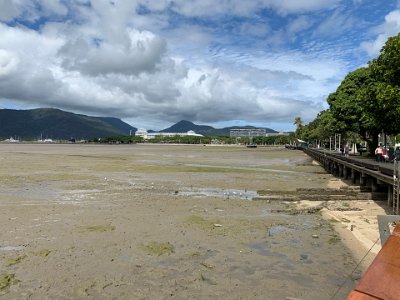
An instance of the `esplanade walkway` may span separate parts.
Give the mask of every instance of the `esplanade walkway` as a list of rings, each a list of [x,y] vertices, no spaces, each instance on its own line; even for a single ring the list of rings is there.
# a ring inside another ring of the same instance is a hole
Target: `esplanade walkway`
[[[357,184],[361,187],[368,189],[373,193],[385,194],[386,195],[389,206],[393,207],[393,214],[400,214],[400,205],[399,201],[400,195],[400,178],[399,170],[400,162],[378,162],[370,158],[363,157],[359,155],[351,155],[346,157],[340,153],[331,151],[311,148],[304,148],[303,151],[321,164],[326,170],[326,171],[335,176],[347,180],[351,180],[353,184]]]

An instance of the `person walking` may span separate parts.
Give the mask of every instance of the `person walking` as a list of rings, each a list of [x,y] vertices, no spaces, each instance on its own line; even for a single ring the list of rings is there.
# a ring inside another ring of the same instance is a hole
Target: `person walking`
[[[344,153],[345,157],[348,157],[349,155],[349,146],[346,142],[346,145],[344,147]]]
[[[377,162],[381,162],[382,161],[382,157],[383,151],[382,147],[380,145],[376,148],[375,152],[376,160]]]
[[[396,161],[400,161],[400,146],[397,146],[394,152],[394,158]]]

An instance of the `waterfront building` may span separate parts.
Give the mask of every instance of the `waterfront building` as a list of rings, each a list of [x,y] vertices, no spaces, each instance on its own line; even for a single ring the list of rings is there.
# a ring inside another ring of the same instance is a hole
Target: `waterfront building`
[[[242,128],[240,129],[231,129],[230,132],[230,137],[244,137],[248,138],[255,137],[265,137],[266,135],[266,129],[260,128]]]
[[[158,136],[168,137],[179,136],[189,136],[200,137],[204,137],[203,135],[199,134],[196,133],[192,130],[185,132],[180,133],[168,132],[150,132],[152,133],[147,132],[147,130],[143,128],[139,128],[135,133],[135,136],[137,136],[141,137],[146,140],[149,139],[153,139]]]
[[[275,132],[273,133],[266,133],[266,137],[279,136],[289,136],[290,134],[290,132]]]

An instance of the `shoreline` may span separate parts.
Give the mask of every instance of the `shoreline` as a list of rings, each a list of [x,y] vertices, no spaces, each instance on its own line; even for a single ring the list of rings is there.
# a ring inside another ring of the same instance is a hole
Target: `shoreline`
[[[386,201],[366,200],[344,200],[336,200],[327,202],[328,207],[321,210],[322,217],[327,221],[331,223],[334,229],[339,236],[342,243],[351,253],[361,269],[362,273],[366,271],[382,247],[380,238],[377,215],[388,215],[387,210],[391,208],[387,206]],[[342,180],[334,178],[328,184],[328,188],[338,188],[351,186]],[[303,207],[306,205],[311,207],[322,203],[322,201],[307,201],[303,200],[298,204]],[[342,206],[347,209],[341,211]]]

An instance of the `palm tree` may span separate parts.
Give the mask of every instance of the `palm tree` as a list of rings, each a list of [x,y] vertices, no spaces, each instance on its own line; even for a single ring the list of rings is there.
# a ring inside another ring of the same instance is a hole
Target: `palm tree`
[[[296,132],[301,129],[304,125],[302,120],[301,117],[297,116],[296,118],[295,116],[294,125],[296,125]]]
[[[301,138],[302,132],[303,132],[304,124],[301,118],[301,117],[297,116],[299,117],[295,117],[294,124],[296,126],[295,137],[297,138]]]

